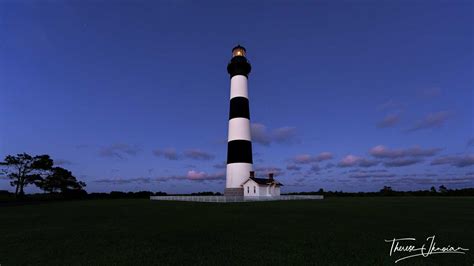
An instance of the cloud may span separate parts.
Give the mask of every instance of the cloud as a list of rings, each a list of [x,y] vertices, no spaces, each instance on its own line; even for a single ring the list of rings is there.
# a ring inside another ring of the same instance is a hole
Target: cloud
[[[182,175],[175,175],[163,176],[151,178],[140,177],[136,178],[106,178],[93,181],[99,183],[105,183],[110,184],[121,185],[135,183],[140,183],[147,184],[153,182],[165,182],[173,180],[190,181],[216,181],[225,179],[225,173],[221,172],[209,174],[205,172],[194,170],[189,170],[186,174]]]
[[[99,155],[105,157],[109,157],[121,159],[125,159],[125,157],[130,156],[135,156],[140,150],[137,145],[133,146],[122,143],[117,143],[119,144],[114,144],[110,146],[104,147],[102,147],[99,151]]]
[[[187,180],[196,181],[203,181],[216,180],[220,180],[225,179],[225,174],[223,173],[208,174],[208,173],[200,171],[192,170],[191,170],[187,172],[186,177]]]
[[[272,134],[273,136],[273,140],[278,143],[285,143],[290,142],[295,139],[296,133],[296,129],[293,127],[282,127],[274,130]]]
[[[373,171],[359,171],[351,173],[348,177],[351,178],[391,178],[396,177],[396,175],[392,173],[390,173],[385,170],[375,170]]]
[[[370,167],[378,165],[380,162],[376,160],[366,159],[367,158],[363,158],[359,161],[358,165],[361,167]]]
[[[219,169],[225,169],[227,167],[227,163],[225,162],[220,162],[222,163],[214,164],[213,166],[214,168]]]
[[[413,158],[402,158],[400,159],[394,159],[387,161],[383,162],[384,166],[389,167],[400,167],[412,165],[423,161],[421,159]]]
[[[376,125],[377,128],[383,128],[392,127],[399,123],[400,119],[400,115],[398,114],[390,114],[386,116],[385,116],[383,120],[379,121]]]
[[[329,160],[333,158],[333,154],[329,152],[323,152],[319,154],[314,156],[307,154],[303,154],[295,156],[292,160],[295,164],[307,164],[317,162],[321,162],[327,160]]]
[[[407,130],[409,132],[418,131],[418,130],[442,127],[448,119],[453,114],[449,111],[439,111],[441,112],[430,113],[420,120],[412,127]]]
[[[419,178],[408,176],[402,178],[391,180],[394,182],[392,183],[402,184],[411,183],[421,185],[428,185],[432,186],[445,185],[468,185],[474,183],[474,177],[472,176],[467,175],[463,176],[458,176],[454,175],[454,177],[448,178],[445,177],[441,178]]]
[[[436,155],[442,149],[438,148],[424,149],[418,146],[413,147],[404,149],[391,149],[382,145],[379,145],[374,147],[369,150],[369,154],[374,157],[383,159],[386,158],[391,159],[411,157],[427,157]]]
[[[435,159],[431,162],[431,165],[448,165],[455,166],[460,168],[474,165],[474,155],[464,155],[460,156],[446,156]]]
[[[438,176],[438,174],[428,173],[424,174],[425,177],[434,177]]]
[[[194,170],[190,170],[190,172],[189,170],[186,176],[189,179],[195,180],[198,179],[202,179],[206,177],[208,175],[204,172],[199,172]]]
[[[60,166],[71,165],[72,163],[71,161],[63,159],[57,159],[55,160],[54,161],[54,165],[56,166]]]
[[[214,158],[214,155],[211,154],[200,150],[198,149],[191,149],[186,151],[185,150],[184,155],[185,157],[197,160],[210,160]]]
[[[94,182],[99,183],[104,183],[108,184],[121,185],[133,183],[144,183],[146,184],[151,182],[151,179],[149,178],[140,177],[136,178],[125,179],[121,178],[107,178],[95,180]]]
[[[418,95],[424,99],[429,99],[441,96],[441,89],[438,87],[432,87],[430,88],[425,88],[418,90]]]
[[[352,155],[347,155],[340,161],[338,165],[341,167],[347,167],[356,166],[360,160],[360,157],[359,157]]]
[[[379,161],[364,158],[353,155],[346,155],[338,164],[339,167],[353,167],[357,166],[362,167],[369,167],[374,166],[379,164]]]
[[[178,181],[197,181],[201,182],[206,181],[221,181],[225,179],[225,172],[209,173],[203,171],[193,170],[195,169],[187,171],[185,174],[175,175],[158,176],[151,179],[159,182]]]
[[[289,164],[291,165],[287,165],[286,169],[292,171],[299,171],[303,168],[294,164]]]
[[[251,123],[251,131],[252,141],[261,145],[268,146],[272,143],[290,143],[294,141],[296,136],[296,129],[293,127],[283,127],[275,129],[271,131],[267,130],[267,128],[264,124],[258,123]]]
[[[152,151],[155,156],[159,157],[163,156],[165,158],[169,160],[180,160],[184,158],[186,158],[196,160],[212,160],[215,156],[199,149],[189,149],[185,151],[181,154],[176,151],[176,149],[172,148],[167,148],[165,149],[156,149]]]
[[[278,176],[282,175],[284,172],[281,168],[273,166],[258,166],[260,167],[256,167],[254,170],[256,173],[256,177],[258,177],[265,178],[260,176],[262,176],[262,175],[258,173],[263,173],[264,177],[268,176],[269,173],[273,173],[275,177]]]
[[[319,165],[317,164],[315,164],[311,166],[310,171],[310,172],[315,173],[319,173],[321,169]]]
[[[347,171],[349,173],[384,173],[389,171],[386,169],[374,169],[370,170],[356,169],[352,169]]]
[[[441,178],[437,179],[437,182],[441,184],[461,184],[470,183],[474,183],[474,177],[464,176],[466,177],[450,178]]]
[[[469,147],[474,146],[474,138],[472,138],[468,140],[467,143],[467,147]]]
[[[400,108],[401,105],[393,100],[394,99],[390,99],[385,102],[377,106],[377,110],[382,111],[388,110],[391,109],[396,109]]]
[[[313,157],[311,155],[307,154],[301,154],[303,155],[298,155],[293,158],[293,162],[297,163],[298,164],[305,164],[313,162]]]
[[[408,177],[404,177],[402,178],[387,180],[385,180],[385,182],[389,182],[395,184],[399,184],[399,185],[403,184],[404,185],[408,183],[410,183],[420,185],[433,185],[436,183],[435,179],[429,178],[420,178]]]
[[[331,163],[327,163],[324,167],[324,169],[328,169],[332,168],[336,166],[335,164],[330,162]]]
[[[253,142],[261,144],[267,146],[271,143],[271,138],[269,133],[268,133],[265,125],[258,123],[252,123],[251,126],[251,130],[252,140]]]
[[[159,157],[163,156],[165,158],[169,160],[178,160],[179,158],[178,154],[174,148],[168,148],[164,149],[156,149],[152,151],[155,156]]]

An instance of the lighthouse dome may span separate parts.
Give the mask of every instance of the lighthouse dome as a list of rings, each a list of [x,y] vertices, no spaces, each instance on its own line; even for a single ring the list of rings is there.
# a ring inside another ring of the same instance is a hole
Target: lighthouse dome
[[[232,53],[233,57],[237,56],[241,56],[245,57],[246,55],[246,49],[242,46],[238,45],[232,49]]]

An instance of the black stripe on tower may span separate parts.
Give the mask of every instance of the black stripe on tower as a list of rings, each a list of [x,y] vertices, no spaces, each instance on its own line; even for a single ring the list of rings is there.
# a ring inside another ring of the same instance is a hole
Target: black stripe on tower
[[[231,78],[236,75],[243,75],[247,77],[248,77],[248,75],[251,71],[251,66],[247,59],[243,56],[234,56],[231,60],[227,67],[227,70],[230,75]]]
[[[245,118],[250,119],[249,108],[249,100],[245,97],[235,97],[230,100],[230,105],[229,120],[235,118]]]
[[[228,142],[228,147],[227,152],[228,150],[227,159],[227,164],[236,163],[253,163],[252,154],[252,150],[251,141],[247,140],[233,140]]]

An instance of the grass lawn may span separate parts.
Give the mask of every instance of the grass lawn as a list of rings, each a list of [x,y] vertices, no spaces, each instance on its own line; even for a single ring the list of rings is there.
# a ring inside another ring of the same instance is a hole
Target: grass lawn
[[[89,200],[0,207],[0,266],[29,264],[40,265],[109,265],[113,264],[128,265],[158,264],[191,265],[305,265],[309,264],[326,265],[394,265],[395,257],[389,257],[390,244],[385,243],[384,239],[411,237],[417,238],[417,246],[422,244],[427,236],[436,235],[437,246],[459,246],[470,249],[466,255],[449,254],[433,255],[426,258],[419,257],[402,261],[395,265],[474,265],[474,197],[421,197],[373,198],[330,198],[318,201],[256,202],[250,203],[220,203],[167,202],[144,200]]]

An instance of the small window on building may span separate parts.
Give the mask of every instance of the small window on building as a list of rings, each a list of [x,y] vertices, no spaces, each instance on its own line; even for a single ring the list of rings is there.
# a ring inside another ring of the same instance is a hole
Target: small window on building
[[[254,186],[254,195],[256,192],[256,186]]]
[[[247,194],[249,194],[249,187],[247,187]]]

